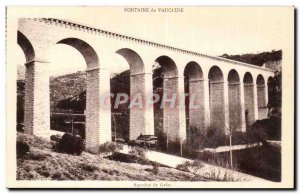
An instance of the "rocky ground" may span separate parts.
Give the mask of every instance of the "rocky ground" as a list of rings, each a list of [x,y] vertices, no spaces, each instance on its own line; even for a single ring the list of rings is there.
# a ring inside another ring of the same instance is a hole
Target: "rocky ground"
[[[159,167],[156,173],[153,169],[153,166],[149,165],[144,165],[133,163],[125,163],[107,159],[100,156],[84,152],[79,156],[61,153],[58,153],[52,150],[52,142],[26,134],[18,133],[18,139],[28,143],[30,146],[30,150],[26,155],[17,157],[17,179],[20,180],[128,180],[151,181],[157,180],[174,181],[212,181],[195,174],[178,170],[173,168]]]

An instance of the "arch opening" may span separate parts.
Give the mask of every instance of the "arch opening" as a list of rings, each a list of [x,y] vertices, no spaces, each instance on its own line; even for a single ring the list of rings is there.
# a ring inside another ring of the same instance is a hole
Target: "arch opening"
[[[51,129],[58,130],[63,130],[67,132],[71,132],[80,136],[87,140],[88,146],[91,144],[95,144],[97,140],[93,136],[98,133],[97,124],[99,122],[95,116],[95,113],[99,112],[99,106],[95,104],[96,98],[99,98],[97,94],[99,94],[99,78],[100,80],[99,61],[98,56],[95,50],[85,41],[75,38],[67,38],[57,42],[52,49],[51,61],[58,64],[53,64],[54,68],[50,68],[55,76],[51,78],[52,82],[59,86],[60,90],[56,87],[52,87],[50,94],[51,102],[51,120],[50,118]],[[63,68],[62,65],[55,69],[59,65],[67,62],[72,64],[65,64]],[[69,117],[73,114],[76,114],[76,116]],[[62,114],[56,114],[58,113],[64,113]]]

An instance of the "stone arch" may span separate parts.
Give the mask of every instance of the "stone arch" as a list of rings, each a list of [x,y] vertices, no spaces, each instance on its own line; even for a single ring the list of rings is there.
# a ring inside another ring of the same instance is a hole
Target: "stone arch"
[[[127,48],[123,48],[116,51],[116,53],[120,55],[125,58],[125,59],[128,63],[130,68],[130,73],[133,74],[144,73],[144,63],[142,59],[138,53],[131,49]]]
[[[204,130],[205,126],[205,122],[204,101],[204,86],[203,73],[202,69],[199,64],[193,61],[191,61],[186,65],[184,70],[185,86],[185,93],[189,95],[185,98],[185,108],[187,120],[186,124],[187,126],[187,137],[188,141],[192,141],[194,136],[201,130]]]
[[[174,61],[170,57],[163,55],[165,56],[161,56],[156,59],[155,62],[159,64],[161,67],[163,74],[164,78],[166,78],[178,76],[178,72],[177,67]]]
[[[224,81],[224,78],[222,70],[217,66],[212,66],[214,67],[211,67],[208,74],[208,78],[210,81],[211,82],[220,82]]]
[[[218,129],[225,129],[226,124],[225,121],[225,106],[224,85],[224,78],[222,70],[218,67],[216,66],[212,66],[214,67],[211,67],[208,74],[209,84],[209,92],[210,116],[211,126],[215,127]]]
[[[115,52],[120,55],[127,61],[130,68],[130,87],[129,120],[129,139],[136,139],[140,134],[147,135],[154,135],[154,128],[153,111],[152,107],[145,108],[144,100],[146,99],[148,94],[152,93],[152,75],[144,73],[144,64],[143,60],[139,54],[133,50],[128,48],[122,48]],[[142,100],[143,106],[131,106],[131,103],[139,102],[137,100]]]
[[[168,136],[167,141],[176,141],[176,138],[179,137],[179,112],[177,108],[171,108],[171,103],[165,101],[164,99],[171,99],[175,95],[177,95],[178,91],[178,71],[175,62],[169,57],[164,55],[157,58],[155,61],[153,68],[153,84],[154,88],[153,89],[155,93],[159,95],[160,99],[157,103],[154,104],[154,114],[155,122],[160,124],[155,126],[155,134],[162,134]],[[163,120],[159,119],[163,117]]]
[[[85,60],[87,65],[87,69],[99,68],[99,60],[98,56],[96,52],[91,45],[84,41],[80,39],[76,38],[66,38],[57,42],[57,44],[65,44],[73,47],[79,51],[81,53]]]
[[[252,75],[248,72],[246,72],[243,79],[244,91],[245,112],[246,129],[248,129],[250,125],[252,125],[255,121],[255,103],[254,88],[254,84]]]
[[[227,79],[228,83],[228,88],[229,108],[229,125],[231,130],[236,131],[240,131],[242,128],[242,115],[240,115],[245,113],[242,113],[240,87],[240,78],[238,72],[235,70],[233,69],[229,71]]]
[[[35,52],[31,43],[27,38],[22,32],[18,31],[17,34],[17,42],[19,46],[20,46],[23,51],[25,55],[26,61],[27,62],[34,60],[35,56]]]
[[[200,66],[197,62],[192,61],[188,63],[185,67],[184,72],[184,76],[188,78],[190,80],[195,80],[199,79],[199,80],[203,79],[203,72]]]

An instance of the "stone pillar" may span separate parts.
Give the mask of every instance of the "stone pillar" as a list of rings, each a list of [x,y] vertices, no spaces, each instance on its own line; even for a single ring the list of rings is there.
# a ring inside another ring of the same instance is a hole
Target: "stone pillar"
[[[147,135],[154,135],[154,118],[153,105],[147,106],[146,108],[146,100],[149,95],[152,95],[153,91],[152,84],[152,74],[148,73],[139,73],[137,74],[131,74],[130,77],[130,99],[136,101],[134,102],[140,103],[141,106],[135,105],[131,107],[130,112],[130,125],[129,138],[132,139],[136,139],[140,134]],[[142,102],[139,101],[142,100]]]
[[[228,82],[224,82],[224,129],[226,134],[228,134],[230,131],[230,127],[229,110],[229,91]]]
[[[241,113],[240,111],[241,117],[241,131],[244,132],[246,131],[246,127],[245,112],[245,100],[244,89],[244,85],[245,84],[241,83],[239,88],[240,92],[240,101]]]
[[[230,129],[234,131],[242,131],[242,115],[244,115],[245,114],[241,111],[242,107],[241,100],[241,90],[240,83],[238,82],[233,83],[229,82],[228,85],[229,91],[228,89],[229,99],[229,111],[230,125]]]
[[[204,130],[206,125],[205,121],[206,121],[205,117],[205,113],[204,88],[204,84],[203,79],[195,79],[193,80],[189,80],[189,108],[188,106],[189,114],[189,126],[190,128],[193,127],[197,128],[199,130]],[[195,107],[192,107],[192,103],[191,105],[192,102]],[[191,98],[193,97],[194,99]]]
[[[264,93],[265,91],[265,103],[266,115],[265,115],[267,119],[269,115],[269,110],[268,106],[269,100],[268,90],[268,86],[266,83],[264,89],[265,89]]]
[[[265,87],[266,86],[262,85],[257,84],[257,102],[259,107],[265,107],[266,103],[265,102],[266,98],[265,100]]]
[[[220,130],[223,130],[225,125],[225,118],[229,119],[228,118],[228,115],[225,115],[225,93],[227,93],[226,102],[228,105],[228,91],[226,86],[226,90],[225,92],[224,85],[224,81],[210,81],[209,93],[210,101],[210,122],[212,127],[215,127]]]
[[[203,89],[204,95],[204,100],[203,98],[204,102],[203,100],[204,105],[205,125],[205,129],[209,127],[210,125],[210,99],[209,84],[209,80],[203,80],[203,85],[204,91]]]
[[[265,94],[264,98],[265,96],[265,105],[267,108],[269,100],[268,97],[269,99],[268,92],[268,87],[267,83],[264,87],[264,92]]]
[[[254,122],[252,124],[257,120],[258,120],[258,100],[257,89],[257,85],[255,84],[253,84],[253,91],[254,89],[253,95],[253,99],[254,103],[253,101],[254,107]]]
[[[180,140],[182,141],[186,140],[186,125],[185,108],[183,107],[179,107],[180,99],[178,98],[184,98],[184,78],[182,77],[167,77],[169,78],[164,78],[163,85],[163,97],[162,101],[163,115],[163,130],[166,135],[167,135],[168,141],[172,141],[175,142]],[[175,102],[174,106],[168,101],[173,98],[176,98],[176,102]]]
[[[146,107],[145,112],[145,134],[150,135],[154,135],[154,106],[152,102],[151,105]],[[145,73],[145,80],[144,85],[145,83],[145,89],[146,99],[150,97],[148,96],[152,97],[153,93],[153,86],[152,73]]]
[[[26,63],[25,90],[25,101],[24,124],[24,129],[25,133],[31,134],[42,137],[49,138],[50,126],[50,96],[49,79],[48,70],[47,72],[48,63],[50,63],[45,60],[35,59]]]
[[[87,75],[87,81],[86,79],[87,84],[86,99],[86,147],[91,147],[99,145],[112,140],[111,127],[111,115],[110,96],[109,98],[110,90],[110,78],[109,71],[105,69],[96,68],[92,69],[89,69],[86,71]]]
[[[178,77],[178,100],[179,102],[180,100],[178,109],[179,113],[179,138],[181,141],[182,142],[186,141],[187,128],[186,127],[186,120],[185,103],[185,98],[184,81],[184,77]]]
[[[258,119],[262,119],[267,118],[267,115],[268,111],[266,101],[267,103],[266,95],[267,97],[266,92],[266,88],[264,84],[257,84],[257,101],[258,105],[257,103],[258,109]]]
[[[255,93],[254,95],[254,88],[256,92],[256,90],[253,84],[251,83],[244,83],[244,93],[245,111],[247,111],[246,124],[249,126],[255,122],[255,107],[257,111],[257,103],[255,106],[256,97]]]

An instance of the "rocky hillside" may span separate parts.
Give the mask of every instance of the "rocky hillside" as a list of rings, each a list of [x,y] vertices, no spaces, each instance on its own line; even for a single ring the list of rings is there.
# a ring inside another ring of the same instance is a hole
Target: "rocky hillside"
[[[52,148],[54,142],[45,140],[28,134],[18,133],[17,138],[18,141],[26,142],[30,146],[30,150],[25,155],[17,156],[17,180],[116,180],[114,181],[120,180],[153,181],[157,180],[164,181],[217,181],[213,178],[207,178],[188,172],[181,171],[176,169],[165,167],[159,167],[156,171],[151,164],[149,165],[134,163],[128,163],[102,157],[99,155],[84,152],[79,156],[55,152]]]
[[[270,52],[264,52],[256,54],[251,53],[251,54],[232,55],[224,54],[219,57],[230,59],[233,60],[247,63],[259,66],[263,66],[266,63],[272,61],[270,62],[281,61],[282,59],[282,50],[279,50],[277,51],[274,50]]]

